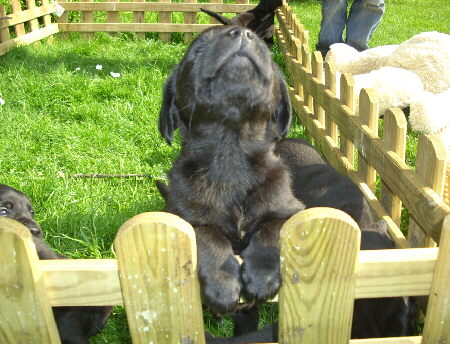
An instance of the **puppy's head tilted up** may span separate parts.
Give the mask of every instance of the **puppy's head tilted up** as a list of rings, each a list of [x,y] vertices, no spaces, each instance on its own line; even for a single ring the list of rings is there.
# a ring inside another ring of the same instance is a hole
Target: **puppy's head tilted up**
[[[33,208],[29,198],[25,194],[6,185],[0,183],[0,216],[4,216],[17,221],[26,226],[31,232],[33,236],[42,239],[43,236],[40,225],[35,221]]]
[[[272,134],[283,138],[289,129],[291,118],[291,109],[287,87],[278,68],[272,61],[270,52],[262,41],[249,29],[236,26],[222,26],[208,29],[194,41],[179,65],[174,70],[165,85],[159,125],[160,132],[170,145],[174,132],[179,126],[183,135],[196,135],[215,123],[220,123],[227,127],[240,128],[243,135],[251,122],[253,128],[257,128],[259,132],[246,132],[251,135],[263,135],[272,129]]]

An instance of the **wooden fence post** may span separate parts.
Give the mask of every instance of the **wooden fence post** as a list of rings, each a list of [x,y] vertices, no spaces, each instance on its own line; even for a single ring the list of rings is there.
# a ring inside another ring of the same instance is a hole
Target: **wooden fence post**
[[[52,24],[51,19],[51,15],[45,15],[41,18],[43,18],[43,23],[45,27],[50,26]],[[41,0],[41,4],[44,6],[48,5],[49,4],[49,0]],[[67,15],[67,13],[64,13],[66,14],[66,18],[68,18]],[[62,15],[64,16],[64,14]]]
[[[298,213],[292,217],[286,222],[281,231],[281,271],[283,283],[279,293],[280,314],[279,319],[279,342],[285,344],[348,344],[350,337],[356,275],[356,266],[360,244],[360,231],[354,220],[348,215],[339,210],[328,208],[311,208]]]
[[[107,23],[119,23],[120,21],[120,15],[118,11],[108,11],[107,13],[106,11],[107,17]],[[117,33],[112,32],[109,34],[113,36],[117,35]],[[115,2],[118,0],[105,0],[108,2]]]
[[[350,112],[353,113],[354,109],[354,81],[352,75],[347,73],[341,74],[340,85],[340,98],[342,102],[346,105]],[[345,137],[341,133],[340,138],[340,144],[341,150],[347,158],[351,166],[354,166],[354,146],[352,142]]]
[[[325,64],[325,84],[330,91],[336,96],[336,69],[334,64],[327,61]],[[333,141],[336,146],[338,145],[338,135],[337,126],[327,111],[325,111],[325,115],[326,119],[325,123],[326,127],[326,131]]]
[[[313,55],[312,62],[312,73],[315,78],[322,84],[324,83],[323,76],[323,60],[322,56],[320,52],[316,51]],[[314,112],[315,116],[320,123],[321,123],[324,128],[325,126],[325,116],[323,108],[317,103],[319,102],[314,102]]]
[[[81,14],[81,22],[84,23],[94,23],[94,15],[93,11],[82,11]],[[83,38],[87,39],[92,38],[94,37],[94,33],[90,32],[84,32],[83,34]],[[93,2],[93,0],[82,0],[85,2]],[[109,19],[108,17],[108,21],[109,23]]]
[[[205,344],[199,284],[197,274],[197,256],[195,234],[191,226],[186,222],[175,215],[157,212],[140,214],[129,220],[120,228],[115,240],[115,248],[117,255],[120,282],[129,326],[133,343],[144,343],[171,344],[180,343]]]
[[[210,17],[210,23],[213,24],[221,24],[218,20],[212,17]],[[223,3],[223,0],[210,0],[210,3]],[[219,12],[217,12],[220,14],[223,14]]]
[[[22,224],[4,217],[0,217],[0,268],[1,272],[0,297],[1,310],[0,315],[0,343],[17,344],[29,343],[38,344],[61,344],[43,278],[42,273],[39,269],[39,259],[29,230]]]
[[[387,110],[384,116],[383,135],[383,140],[389,150],[391,150],[399,156],[404,161],[405,159],[406,145],[407,122],[403,111],[399,108],[392,108]],[[393,221],[399,226],[400,226],[402,202],[399,197],[393,194],[386,184],[381,180],[381,202]]]
[[[159,12],[158,15],[158,22],[161,23],[170,23],[171,21],[171,12]],[[161,41],[166,42],[170,42],[171,40],[171,33],[164,32],[159,34]],[[171,0],[158,0],[161,2],[171,2]]]
[[[1,28],[0,31],[0,43],[3,43],[11,39],[10,38],[9,30],[6,26],[6,28]],[[0,4],[0,17],[6,17],[6,13],[4,5]],[[0,20],[0,26],[6,21],[4,20]]]
[[[418,142],[416,160],[416,173],[421,181],[427,186],[434,190],[438,195],[442,197],[444,191],[445,173],[447,161],[447,149],[439,136],[435,135],[421,135]],[[410,220],[408,234],[408,241],[411,247],[429,247],[436,246],[434,242],[428,234],[427,235],[414,220],[412,217]]]
[[[189,24],[193,24],[197,23],[197,13],[195,12],[188,12],[184,13],[184,23]],[[184,33],[184,41],[185,43],[189,43],[193,38],[193,33],[189,33],[188,32]],[[185,0],[186,3],[195,3],[198,1],[196,0]]]
[[[145,12],[141,11],[134,11],[133,14],[133,23],[145,23]],[[144,39],[145,37],[145,33],[143,32],[137,32],[136,35],[139,39]],[[135,0],[133,1],[140,2],[145,2],[145,0]]]
[[[13,14],[17,13],[22,11],[20,1],[18,0],[12,0],[11,5],[11,10]],[[17,37],[19,37],[25,34],[25,27],[23,23],[18,24],[14,25],[14,29]]]
[[[432,285],[430,293],[422,340],[422,344],[435,343],[447,343],[450,338],[450,263],[450,214],[444,220],[438,256],[434,272]]]
[[[29,21],[30,29],[31,32],[35,31],[39,29],[39,24],[37,19],[33,19]],[[27,6],[28,9],[32,9],[36,7],[35,0],[26,0]]]
[[[378,123],[379,109],[377,96],[375,91],[371,89],[361,89],[359,97],[359,114],[362,126],[366,126],[368,130],[372,131],[374,135],[378,137]],[[358,167],[362,179],[369,187],[373,193],[375,193],[376,181],[376,172],[364,156],[364,151],[362,148],[358,158]]]

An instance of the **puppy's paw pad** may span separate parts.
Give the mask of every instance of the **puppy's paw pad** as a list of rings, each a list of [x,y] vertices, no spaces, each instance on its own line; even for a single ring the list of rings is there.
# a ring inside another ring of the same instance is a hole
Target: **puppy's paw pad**
[[[273,270],[259,269],[261,270],[255,269],[251,270],[249,269],[245,269],[245,265],[243,268],[242,277],[244,285],[243,290],[243,294],[246,299],[250,301],[254,300],[258,302],[263,302],[275,296],[279,289],[281,285],[281,277],[278,269]]]
[[[237,279],[230,276],[216,276],[219,278],[211,278],[202,285],[203,302],[214,314],[225,314],[234,311],[238,302],[241,289],[241,283]]]

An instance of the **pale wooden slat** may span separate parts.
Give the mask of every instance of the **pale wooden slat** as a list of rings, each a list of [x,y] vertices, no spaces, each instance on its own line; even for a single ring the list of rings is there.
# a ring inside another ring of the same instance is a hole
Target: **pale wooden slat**
[[[158,23],[170,23],[171,21],[171,12],[159,12],[158,15]],[[159,34],[159,38],[164,42],[170,42],[171,38],[171,34],[167,32],[162,32]],[[158,0],[163,3],[166,2],[171,2],[171,0]]]
[[[379,109],[377,96],[375,91],[371,89],[363,89],[360,91],[359,102],[359,114],[361,123],[367,130],[371,130],[374,134],[374,135],[378,135],[378,119]],[[358,166],[361,176],[362,180],[368,185],[372,192],[375,192],[376,182],[376,172],[370,163],[364,157],[364,155],[360,154],[358,162]]]
[[[324,79],[323,66],[323,59],[321,54],[319,51],[315,51],[312,57],[312,74],[314,78],[316,78],[319,83],[323,84],[324,82],[323,77]],[[314,111],[315,117],[325,128],[325,114],[323,109],[316,101],[314,104]]]
[[[44,27],[52,26],[51,17],[48,13],[48,15],[44,15],[43,18]],[[41,0],[42,5],[44,6],[48,6],[49,4],[49,0]],[[51,4],[54,6],[54,3]]]
[[[120,281],[131,336],[134,343],[156,343],[160,344],[179,343],[205,343],[199,282],[197,275],[197,253],[195,241],[195,232],[189,224],[175,215],[164,213],[145,213],[136,216],[125,223],[118,231],[114,244],[118,260]]]
[[[133,22],[136,23],[145,23],[145,12],[141,11],[133,11]],[[145,37],[145,33],[136,33],[136,36],[141,39],[144,39]],[[145,0],[136,0],[136,2],[145,2]]]
[[[403,161],[405,160],[406,148],[406,144],[407,122],[403,112],[398,108],[393,108],[387,110],[384,116],[383,131],[383,140],[387,149],[395,153]],[[381,182],[381,202],[395,223],[400,227],[401,215],[401,210],[402,204],[400,198],[392,193],[392,192],[382,179]]]
[[[197,17],[195,12],[187,12],[189,13],[184,13],[184,23],[189,24],[195,24],[197,21]],[[184,35],[184,39],[185,43],[186,43],[190,42],[193,38],[193,34],[191,33],[185,33]],[[196,0],[185,0],[185,3],[195,3],[198,1]]]
[[[94,12],[92,11],[82,11],[81,14],[81,22],[84,23],[94,23]],[[95,34],[91,33],[83,33],[83,38],[88,39],[93,38]],[[93,0],[83,0],[86,2],[93,2]]]
[[[24,35],[0,44],[0,56],[5,54],[14,47],[30,44],[37,41],[41,40],[54,34],[59,32],[57,23],[52,25]]]
[[[218,20],[212,17],[210,17],[210,23],[213,24],[221,24]],[[210,0],[210,3],[223,3],[223,0]],[[217,12],[220,14],[221,14],[221,12]]]
[[[305,80],[304,87],[313,92],[315,100],[325,109],[329,110],[332,118],[337,124],[341,132],[352,141],[361,153],[361,147],[364,147],[364,155],[370,162],[394,193],[398,195],[414,217],[420,220],[422,227],[427,229],[435,241],[439,241],[440,231],[444,217],[450,213],[450,207],[433,191],[429,188],[424,187],[415,174],[407,165],[396,156],[389,154],[381,139],[364,129],[352,113],[325,87],[316,83],[314,79],[309,79],[305,69],[295,61],[287,61],[287,67],[291,76],[300,80]]]
[[[436,135],[420,135],[418,143],[416,157],[416,173],[419,179],[427,186],[434,190],[436,194],[442,197],[444,192],[445,173],[447,162],[447,148],[441,138]],[[435,244],[429,236],[416,222],[414,218],[410,218],[410,221],[408,233],[408,241],[411,247],[416,247],[435,246]]]
[[[112,11],[110,11],[106,12],[107,16],[107,23],[110,24],[120,23],[120,16],[118,11],[116,10]],[[105,0],[108,2],[115,2],[115,0]],[[111,34],[114,35],[116,34]]]
[[[422,343],[447,343],[450,339],[450,215],[445,218],[443,226],[438,258],[434,272],[433,282],[429,299],[426,317]]]
[[[37,19],[33,19],[29,21],[30,27],[30,31],[34,31],[38,29],[39,29],[39,24]],[[36,7],[35,0],[26,0],[28,10],[29,9],[37,8]]]
[[[175,3],[165,2],[167,3],[159,2],[95,2],[91,3],[81,2],[57,2],[68,11],[121,11],[133,11],[156,12],[200,12],[200,8],[203,8],[218,12],[240,13],[252,9],[255,5],[247,4],[226,4],[204,3]]]
[[[302,65],[308,73],[311,73],[311,59],[310,50],[308,46],[304,45],[302,45],[302,51],[301,49],[302,55]],[[309,109],[313,110],[313,99],[309,92],[308,93],[306,89],[304,89],[304,97],[305,104]]]
[[[7,27],[5,29],[2,24],[8,20],[0,20],[0,43],[3,43],[9,40],[10,40],[10,36],[9,31]],[[1,4],[0,5],[0,17],[6,17],[6,15],[5,6]]]
[[[0,298],[1,309],[0,316],[0,343],[17,344],[29,343],[38,344],[59,344],[60,340],[50,304],[42,277],[42,273],[38,268],[38,256],[29,230],[22,224],[4,217],[0,217],[0,267],[1,271]]]
[[[17,13],[22,11],[20,1],[18,0],[12,0],[11,5],[11,10],[13,14]],[[17,38],[18,37],[25,35],[25,28],[24,24],[16,24],[18,25],[14,25],[14,30],[16,34]]]
[[[336,96],[337,83],[336,85],[336,69],[334,64],[327,62],[325,64],[325,84],[328,89]],[[326,130],[328,134],[337,146],[338,142],[338,134],[337,127],[335,123],[327,113],[325,110],[326,124]]]
[[[384,338],[362,339],[356,339],[350,340],[349,344],[420,344],[423,337],[419,336],[410,336],[408,337],[396,337]]]
[[[354,300],[355,272],[360,243],[360,231],[354,220],[347,214],[339,210],[328,208],[311,208],[298,213],[290,218],[283,226],[280,239],[281,249],[281,271],[283,283],[279,293],[279,334],[280,342],[287,344],[335,344],[349,342]]]
[[[55,6],[52,2],[52,4],[33,8],[16,13],[7,15],[12,19],[0,20],[0,27],[1,29],[32,20],[37,18],[54,12],[55,10]]]
[[[349,113],[353,114],[354,106],[354,81],[352,75],[347,73],[341,74],[340,85],[340,98],[343,103],[347,108]],[[351,166],[354,166],[354,146],[350,139],[345,136],[341,130],[340,132],[340,144],[341,150],[347,158]],[[339,129],[341,129],[339,125]]]
[[[137,32],[162,32],[160,33],[169,32],[201,32],[210,27],[218,25],[215,24],[170,24],[148,23],[139,24],[137,23],[118,23],[114,24],[96,23],[92,24],[72,23],[60,23],[59,26],[60,31],[65,32]]]

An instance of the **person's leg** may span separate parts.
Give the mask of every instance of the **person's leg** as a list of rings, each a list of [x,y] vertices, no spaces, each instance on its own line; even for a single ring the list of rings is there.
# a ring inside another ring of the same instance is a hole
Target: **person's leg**
[[[359,51],[362,51],[368,48],[368,43],[374,31],[381,21],[385,8],[384,0],[355,0],[352,6],[347,20],[346,37],[346,43]]]
[[[322,0],[322,17],[321,26],[319,34],[319,39],[316,48],[319,51],[325,56],[329,49],[330,45],[343,42],[343,33],[346,22],[347,14],[347,0]]]

